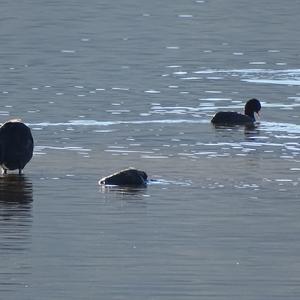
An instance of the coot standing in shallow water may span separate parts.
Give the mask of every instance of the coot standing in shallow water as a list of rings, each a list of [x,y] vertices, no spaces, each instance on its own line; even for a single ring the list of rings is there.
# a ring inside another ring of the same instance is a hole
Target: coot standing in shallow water
[[[33,150],[34,144],[33,139],[30,128],[23,123],[18,120],[10,120],[2,125],[0,128],[0,165],[6,175],[7,170],[14,170],[18,169],[20,175],[22,172],[22,170],[25,166],[31,159],[33,155]]]
[[[235,112],[220,112],[216,113],[216,114],[211,121],[214,125],[253,125],[255,121],[255,118],[254,113],[258,114],[261,109],[261,105],[258,99],[251,99],[249,100],[248,100],[245,106],[244,114],[239,113]]]

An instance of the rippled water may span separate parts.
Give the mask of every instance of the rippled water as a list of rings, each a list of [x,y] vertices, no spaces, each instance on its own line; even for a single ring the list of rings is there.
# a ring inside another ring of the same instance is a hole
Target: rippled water
[[[0,299],[263,299],[300,299],[299,241],[300,129],[300,109],[299,20],[300,3],[267,0],[239,1],[134,1],[33,1],[18,2],[4,1],[1,6],[0,48],[0,123],[18,116],[31,127],[35,141],[35,155],[20,177],[16,173],[0,177]],[[254,96],[262,101],[262,113],[256,128],[232,127],[213,127],[209,120],[219,110],[242,111],[245,101]],[[145,170],[153,181],[145,188],[98,187],[98,179],[129,165]]]

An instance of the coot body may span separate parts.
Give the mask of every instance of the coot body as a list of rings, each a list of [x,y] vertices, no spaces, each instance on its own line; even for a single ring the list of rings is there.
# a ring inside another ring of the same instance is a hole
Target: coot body
[[[99,180],[99,184],[102,185],[109,185],[128,186],[143,186],[147,184],[147,174],[143,171],[132,168],[128,168],[115,173]]]
[[[34,144],[33,139],[30,128],[23,123],[17,120],[13,120],[5,123],[0,127],[0,165],[6,175],[7,170],[19,170],[20,175],[25,166],[31,159],[33,155],[33,150]]]
[[[261,105],[258,99],[251,99],[246,102],[244,114],[239,113],[235,112],[227,112],[222,111],[217,113],[216,114],[211,121],[214,125],[253,125],[255,121],[255,118],[254,113],[258,114],[261,109]]]

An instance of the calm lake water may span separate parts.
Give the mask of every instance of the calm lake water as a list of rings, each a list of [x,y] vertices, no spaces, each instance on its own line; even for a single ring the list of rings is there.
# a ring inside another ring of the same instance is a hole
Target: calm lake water
[[[300,64],[299,1],[243,0],[169,0],[163,1],[127,0],[11,1],[5,0],[1,2],[0,23],[0,122],[18,117],[31,127],[35,141],[35,154],[21,177],[14,174],[0,177],[0,298],[8,300],[99,299],[163,299],[247,299],[300,299],[300,198]],[[211,116],[220,109],[242,111],[245,101],[253,97],[260,99],[263,107],[259,126],[251,131],[244,128],[214,128],[210,123]],[[99,178],[129,166],[144,170],[157,181],[142,189],[103,188],[97,185]]]

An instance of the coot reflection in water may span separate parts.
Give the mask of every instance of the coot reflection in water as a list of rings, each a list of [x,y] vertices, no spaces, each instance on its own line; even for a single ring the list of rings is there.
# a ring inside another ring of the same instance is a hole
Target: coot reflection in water
[[[12,253],[16,251],[24,251],[27,247],[29,242],[30,230],[32,222],[32,215],[31,211],[33,198],[32,183],[24,175],[10,174],[12,175],[1,176],[0,179],[0,253]]]
[[[33,199],[32,184],[24,175],[10,174],[4,176],[0,176],[0,253],[2,258],[1,262],[0,279],[0,294],[12,295],[12,293],[18,293],[25,285],[26,279],[32,271],[31,270],[31,265],[24,259],[24,255],[27,256],[28,251],[31,247],[32,212],[32,203]],[[8,296],[3,298],[9,299],[13,299]]]
[[[21,175],[13,174],[2,176],[0,178],[0,223],[7,223],[4,225],[8,225],[8,223],[15,223],[11,226],[19,225],[15,222],[25,226],[31,219],[31,210],[33,198],[32,184],[25,176]]]
[[[0,178],[0,205],[2,206],[19,205],[21,206],[32,205],[30,204],[33,200],[32,183],[24,175],[11,174],[2,176]]]
[[[100,192],[105,193],[114,193],[123,197],[134,197],[134,199],[140,198],[144,198],[143,197],[146,192],[146,186],[141,186],[137,187],[133,186],[107,186],[103,185],[101,186],[100,187]]]

